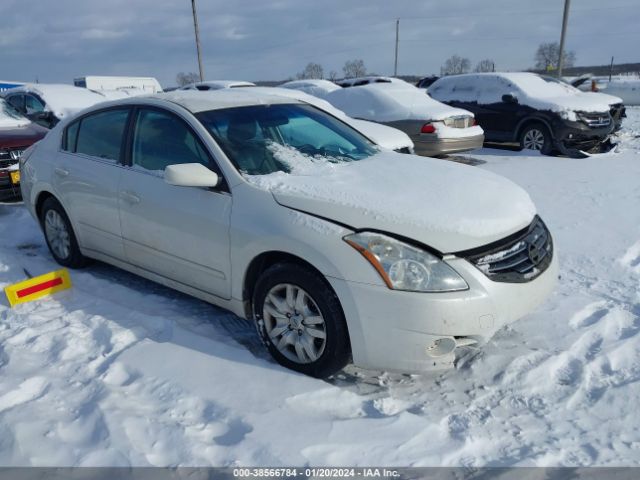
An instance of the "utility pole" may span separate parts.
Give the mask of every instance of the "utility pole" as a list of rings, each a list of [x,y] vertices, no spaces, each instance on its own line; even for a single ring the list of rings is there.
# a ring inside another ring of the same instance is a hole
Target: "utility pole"
[[[394,72],[394,77],[397,76],[398,58],[398,54],[399,34],[399,23],[400,19],[398,18],[397,17],[396,24],[396,32],[395,47],[395,51]]]
[[[614,60],[614,56],[612,56],[610,65],[609,74],[609,81],[611,81],[613,68]]]
[[[195,35],[197,52],[199,71],[200,81],[204,81],[204,73],[202,64],[200,44],[199,33],[199,29],[196,10],[195,0],[191,0],[194,23]]]
[[[562,73],[564,64],[564,49],[566,32],[568,20],[569,10],[570,4],[570,0],[565,0],[564,11],[563,16],[561,38],[560,43],[558,65],[558,78],[562,77]]]

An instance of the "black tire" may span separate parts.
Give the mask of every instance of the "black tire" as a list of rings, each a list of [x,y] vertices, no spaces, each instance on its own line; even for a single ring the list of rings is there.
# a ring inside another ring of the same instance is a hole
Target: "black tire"
[[[554,149],[553,139],[548,129],[543,123],[538,122],[534,122],[526,125],[520,133],[520,147],[524,150],[532,150],[539,151],[544,155],[551,155]],[[537,144],[539,147],[530,148],[532,144]],[[539,140],[533,143],[533,139]]]
[[[60,203],[53,197],[48,197],[43,204],[40,213],[40,221],[47,245],[56,262],[65,267],[74,269],[81,268],[87,265],[88,259],[82,255],[78,245],[76,237],[71,224],[67,215]],[[67,231],[69,242],[68,255],[63,256],[56,252],[56,249],[52,247],[52,243],[49,237],[46,222],[47,214],[51,211],[57,213],[61,219]]]
[[[321,276],[311,270],[295,264],[276,264],[262,273],[255,286],[252,305],[257,329],[261,339],[275,360],[280,364],[291,369],[316,378],[326,378],[339,371],[351,361],[351,351],[347,326],[339,300],[335,293]],[[270,290],[284,284],[290,284],[303,290],[313,300],[323,318],[326,337],[322,354],[314,361],[307,363],[299,363],[288,358],[280,352],[268,334],[263,316],[266,298]]]

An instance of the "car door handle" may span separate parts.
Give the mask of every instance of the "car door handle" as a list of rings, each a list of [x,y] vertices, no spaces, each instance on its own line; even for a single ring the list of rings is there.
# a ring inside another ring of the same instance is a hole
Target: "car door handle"
[[[64,177],[69,175],[69,171],[65,169],[60,167],[56,167],[54,170],[55,174]]]
[[[141,200],[140,197],[133,193],[128,191],[122,191],[120,195],[123,200],[128,203],[132,205],[138,204]]]

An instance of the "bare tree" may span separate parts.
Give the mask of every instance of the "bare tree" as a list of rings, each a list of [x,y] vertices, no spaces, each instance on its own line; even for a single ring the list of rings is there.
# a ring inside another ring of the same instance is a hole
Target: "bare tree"
[[[355,60],[350,60],[345,63],[342,70],[345,78],[353,78],[365,76],[367,72],[363,59],[353,59]]]
[[[495,70],[495,63],[493,60],[489,59],[483,59],[477,63],[474,69],[475,72],[494,72]]]
[[[444,65],[441,68],[441,75],[450,75],[466,73],[470,72],[471,64],[468,58],[461,57],[457,55],[453,55],[445,61]]]
[[[311,62],[307,64],[304,70],[296,75],[296,79],[324,79],[324,71],[322,65],[315,63]]]
[[[558,68],[559,54],[560,48],[558,42],[549,42],[540,44],[534,56],[535,62],[535,68],[539,70],[554,70]],[[570,67],[574,65],[576,56],[574,51],[563,51],[563,59],[564,67]]]
[[[338,76],[338,74],[335,70],[331,70],[329,73],[329,75],[328,79],[334,83]]]
[[[184,73],[186,72],[181,72],[176,75],[176,82],[178,86],[184,86],[193,83],[200,82],[200,77],[198,73],[192,72]]]

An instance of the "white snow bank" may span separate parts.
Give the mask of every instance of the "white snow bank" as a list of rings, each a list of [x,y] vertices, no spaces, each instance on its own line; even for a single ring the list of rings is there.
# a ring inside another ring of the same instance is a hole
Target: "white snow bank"
[[[514,73],[486,73],[470,74],[442,77],[429,87],[428,92],[432,97],[442,101],[476,102],[480,104],[487,104],[500,103],[504,94],[512,94],[517,98],[519,103],[537,109],[555,111],[577,111],[603,113],[608,112],[611,104],[617,101],[610,98],[582,92],[572,86],[559,82],[548,81],[536,74],[524,72]]]
[[[290,166],[292,173],[276,172],[268,175],[247,177],[252,184],[271,191],[279,203],[341,222],[356,228],[373,228],[414,238],[443,252],[457,251],[476,247],[504,237],[528,225],[535,214],[535,209],[526,191],[504,178],[468,166],[417,156],[383,152],[366,159],[345,163],[332,163],[321,157],[312,158],[287,147],[277,146],[278,159]]]
[[[614,95],[621,98],[626,105],[640,105],[640,79],[636,78],[616,78],[606,84],[601,91],[607,94]]]
[[[26,118],[21,115],[8,105],[5,100],[0,98],[0,128],[12,128],[25,126],[30,124],[31,122]]]
[[[473,117],[472,113],[466,110],[450,107],[428,96],[424,91],[404,82],[395,82],[391,83],[375,83],[336,90],[326,95],[325,99],[337,108],[352,117],[381,122],[389,122],[406,120],[435,121],[455,116],[466,116]]]

